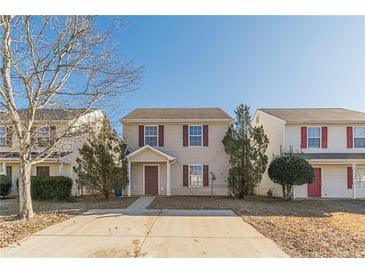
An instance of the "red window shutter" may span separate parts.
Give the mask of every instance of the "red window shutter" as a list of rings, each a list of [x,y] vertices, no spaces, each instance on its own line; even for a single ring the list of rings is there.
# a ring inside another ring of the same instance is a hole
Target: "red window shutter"
[[[186,147],[188,146],[188,125],[183,125],[183,146]]]
[[[301,148],[307,148],[307,127],[301,127]]]
[[[203,168],[203,185],[204,187],[208,187],[209,185],[209,169],[208,165],[204,165]]]
[[[348,189],[352,189],[353,181],[353,171],[352,167],[347,167],[347,187]]]
[[[144,127],[145,126],[141,125],[139,127],[139,147],[143,147],[144,145]]]
[[[183,186],[186,187],[189,185],[188,182],[188,177],[189,179],[188,172],[189,166],[187,165],[183,165]]]
[[[203,146],[208,146],[209,133],[208,132],[208,125],[203,125]]]
[[[159,147],[163,147],[164,145],[164,127],[163,125],[159,125],[158,129],[159,131],[158,136],[159,134]]]
[[[328,139],[327,134],[328,136],[327,132],[328,134],[328,128],[326,127],[322,127],[322,148],[327,148]]]
[[[353,128],[351,127],[347,127],[347,148],[353,148]]]

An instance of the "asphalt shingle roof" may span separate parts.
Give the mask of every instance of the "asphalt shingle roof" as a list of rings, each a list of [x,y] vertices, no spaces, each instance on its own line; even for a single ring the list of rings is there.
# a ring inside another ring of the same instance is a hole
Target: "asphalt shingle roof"
[[[175,119],[179,120],[188,119],[186,120],[193,119],[205,119],[209,120],[210,119],[215,119],[230,120],[233,118],[220,108],[137,108],[125,116],[121,120],[128,120],[149,119],[153,120],[158,119],[162,120],[165,119]]]
[[[314,123],[318,122],[337,123],[365,123],[365,113],[357,111],[341,108],[261,108],[257,110],[259,110],[281,119],[289,123]]]
[[[35,120],[70,120],[74,119],[78,117],[85,112],[85,114],[88,113],[95,111],[97,109],[90,109],[86,111],[86,109],[40,109],[42,110],[38,110],[35,116]],[[27,114],[27,109],[19,109],[18,112],[21,118],[24,118]],[[6,112],[1,112],[0,114],[0,118],[6,117]]]

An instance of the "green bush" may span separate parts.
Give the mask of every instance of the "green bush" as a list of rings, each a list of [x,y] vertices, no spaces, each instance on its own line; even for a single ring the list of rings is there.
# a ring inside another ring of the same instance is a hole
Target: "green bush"
[[[52,200],[50,199],[59,200],[64,200],[71,196],[72,183],[72,179],[68,177],[62,176],[31,176],[31,193],[32,199],[37,200]],[[17,187],[18,185],[18,179],[17,181]]]
[[[283,197],[286,199],[293,199],[293,185],[300,185],[309,183],[313,181],[314,177],[313,168],[305,158],[301,155],[290,152],[288,153],[283,153],[279,156],[275,156],[269,166],[268,170],[268,174],[270,178],[273,182],[282,185]]]
[[[11,178],[7,176],[3,175],[0,175],[0,196],[4,197],[8,195],[9,195],[12,185]]]

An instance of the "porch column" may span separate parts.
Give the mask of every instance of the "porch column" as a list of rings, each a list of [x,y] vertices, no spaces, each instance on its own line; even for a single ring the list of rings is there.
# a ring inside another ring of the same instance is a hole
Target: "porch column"
[[[352,164],[352,171],[353,171],[352,173],[353,177],[352,192],[352,198],[355,199],[357,198],[356,191],[357,182],[356,177],[356,164]]]
[[[131,196],[131,163],[132,162],[128,161],[128,196]]]
[[[170,179],[170,167],[171,163],[170,165],[169,161],[166,162],[167,166],[167,186],[166,190],[167,192],[167,196],[171,196],[171,192]]]
[[[6,172],[6,166],[5,162],[3,162],[1,163],[2,167],[2,173],[1,171],[0,175],[7,175]]]
[[[63,174],[63,162],[59,162],[58,165],[58,170],[59,176],[62,176]]]

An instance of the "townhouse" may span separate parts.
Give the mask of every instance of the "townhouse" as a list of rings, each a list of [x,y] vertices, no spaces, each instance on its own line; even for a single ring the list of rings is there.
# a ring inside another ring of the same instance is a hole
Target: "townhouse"
[[[229,156],[225,153],[222,139],[233,120],[226,112],[219,108],[138,108],[121,118],[123,139],[128,143],[129,182],[127,194],[131,195],[227,195],[227,184],[226,180],[229,168]]]
[[[326,198],[365,198],[365,113],[341,108],[299,108],[285,109],[263,108],[256,111],[252,121],[253,125],[258,126],[262,125],[270,141],[267,153],[270,162],[273,156],[280,154],[281,150],[292,149],[305,157],[314,168],[315,174],[315,180],[310,184],[294,187],[294,198],[301,198],[319,197]],[[266,171],[260,184],[256,189],[256,194],[265,195],[271,188],[275,196],[281,196],[281,187],[271,181]]]
[[[35,145],[31,153],[33,157],[37,156],[50,145],[56,136],[60,135],[72,125],[76,128],[80,128],[87,125],[91,125],[94,129],[104,116],[102,112],[98,109],[84,110],[86,109],[42,109],[37,112],[35,118],[35,126],[37,128],[34,139]],[[31,172],[33,176],[56,176],[60,175],[72,178],[74,182],[72,192],[75,195],[80,194],[80,189],[75,183],[75,175],[72,168],[76,163],[76,159],[79,155],[79,149],[85,141],[87,136],[85,134],[63,140],[53,149],[51,155],[41,163],[32,166]],[[11,177],[12,183],[11,194],[17,194],[16,182],[19,177],[19,148],[16,136],[11,129],[11,123],[7,122],[6,113],[2,112],[0,116],[0,174]],[[25,117],[27,110],[21,108],[18,112],[20,117]]]

